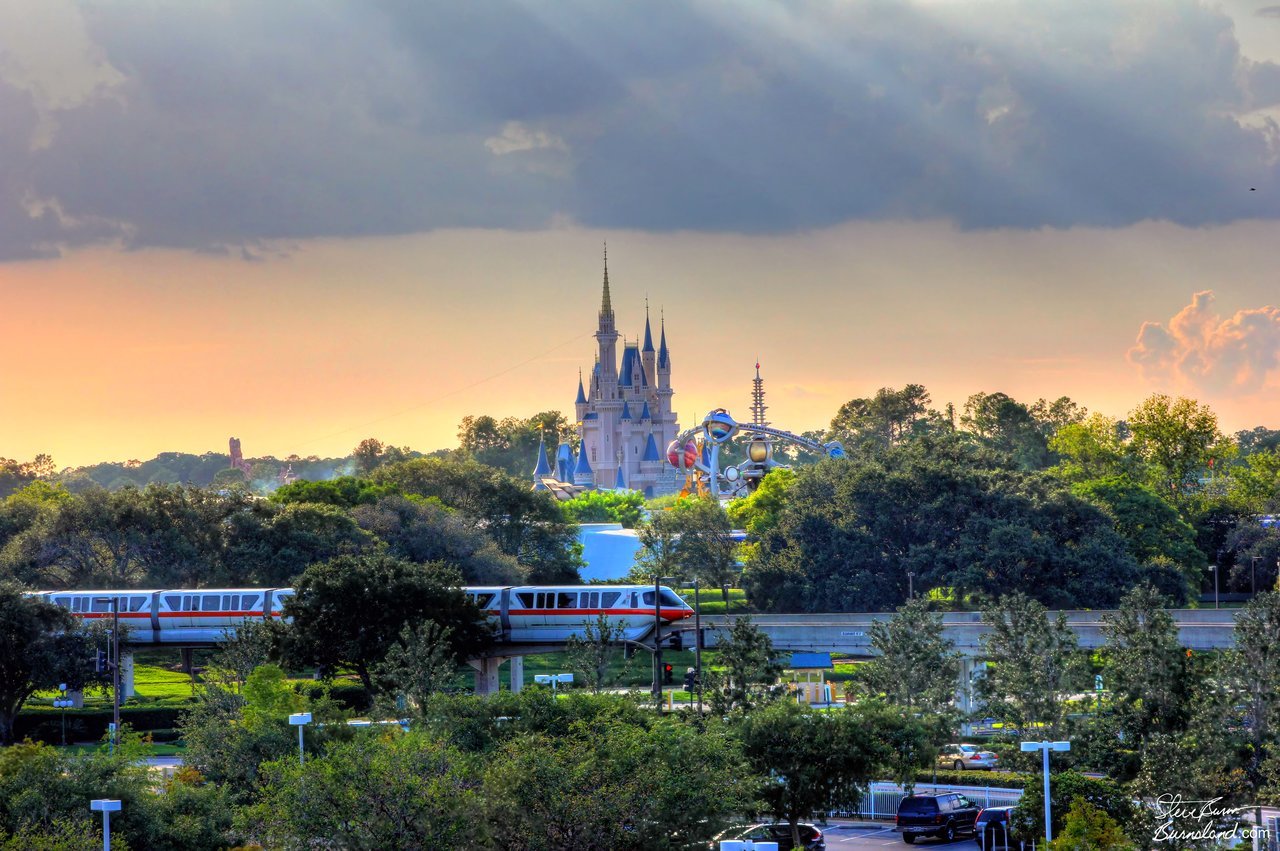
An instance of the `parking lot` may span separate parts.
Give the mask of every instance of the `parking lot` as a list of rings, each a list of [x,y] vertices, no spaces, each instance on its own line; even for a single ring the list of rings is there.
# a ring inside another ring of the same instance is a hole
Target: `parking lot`
[[[894,832],[892,825],[878,826],[857,826],[833,821],[825,825],[820,825],[828,849],[849,849],[897,847],[904,849],[909,848],[919,848],[924,849],[938,847],[962,849],[976,849],[977,845],[972,837],[959,838],[949,843],[932,839],[922,839],[910,846],[902,841],[900,834]]]

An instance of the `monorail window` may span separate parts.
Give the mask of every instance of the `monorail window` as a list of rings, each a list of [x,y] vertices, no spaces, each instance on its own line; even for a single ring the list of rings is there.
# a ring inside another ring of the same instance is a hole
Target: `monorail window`
[[[223,595],[222,600],[222,611],[235,611],[239,609],[239,595]]]
[[[221,600],[220,595],[204,595],[202,607],[202,611],[219,611]]]
[[[479,593],[472,596],[476,606],[481,609],[488,609],[495,597],[495,595],[491,593]]]
[[[251,610],[259,605],[259,596],[256,594],[248,594],[241,597],[241,605],[244,610]]]
[[[674,607],[683,607],[685,602],[671,589],[665,587],[661,589],[660,597],[662,605]]]
[[[641,596],[641,601],[643,605],[650,607],[654,606],[654,593],[651,591],[645,591]]]
[[[183,604],[182,609],[184,611],[199,611],[199,598],[188,595],[184,595],[182,600]]]
[[[147,603],[147,597],[133,597],[129,599],[129,606],[128,610],[131,612],[141,612]]]
[[[164,599],[166,605],[170,611],[179,611],[181,608],[181,597],[178,595],[166,595]]]
[[[602,607],[607,609],[613,607],[617,602],[622,593],[618,592],[604,592],[602,596]]]
[[[599,609],[599,592],[589,592],[587,595],[588,599],[587,608],[594,609]]]
[[[81,598],[75,597],[70,600],[71,607],[71,611],[78,614],[81,610]]]
[[[575,592],[562,592],[557,595],[557,608],[570,609],[577,608],[577,602],[578,594]]]
[[[95,613],[106,613],[112,611],[111,603],[109,598],[93,598],[91,611]]]
[[[534,608],[535,596],[532,592],[520,592],[516,595],[524,609],[530,609]]]
[[[70,608],[71,601],[67,598],[54,598],[53,602],[60,607],[66,609]]]

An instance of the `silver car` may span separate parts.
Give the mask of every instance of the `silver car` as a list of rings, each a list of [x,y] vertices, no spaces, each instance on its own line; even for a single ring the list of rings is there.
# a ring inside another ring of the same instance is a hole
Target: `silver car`
[[[949,744],[942,748],[937,759],[938,767],[960,771],[970,769],[995,770],[998,766],[998,757],[996,753],[980,749],[976,744]]]

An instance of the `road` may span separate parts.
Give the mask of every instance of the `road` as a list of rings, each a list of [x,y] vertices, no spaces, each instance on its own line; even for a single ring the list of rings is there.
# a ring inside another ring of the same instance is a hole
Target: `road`
[[[828,849],[840,849],[840,851],[892,847],[905,848],[951,848],[966,851],[977,848],[976,842],[970,837],[957,839],[949,843],[933,839],[920,839],[912,846],[908,846],[901,840],[901,835],[893,831],[892,825],[874,827],[839,823],[833,821],[824,826],[820,826]]]

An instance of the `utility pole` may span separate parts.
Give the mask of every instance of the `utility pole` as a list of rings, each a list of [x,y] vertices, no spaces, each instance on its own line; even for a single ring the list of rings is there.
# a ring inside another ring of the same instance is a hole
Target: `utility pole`
[[[109,603],[112,611],[112,624],[109,665],[112,671],[113,693],[113,723],[111,729],[111,752],[114,753],[120,729],[120,686],[119,653],[119,596],[95,599]]]
[[[695,601],[695,684],[697,692],[698,711],[701,716],[703,709],[701,669],[702,634],[700,624],[700,588],[699,579],[696,575],[694,579]]]
[[[662,714],[662,677],[663,673],[662,662],[660,599],[660,575],[655,572],[654,579],[654,640],[653,691],[657,711]]]

